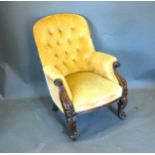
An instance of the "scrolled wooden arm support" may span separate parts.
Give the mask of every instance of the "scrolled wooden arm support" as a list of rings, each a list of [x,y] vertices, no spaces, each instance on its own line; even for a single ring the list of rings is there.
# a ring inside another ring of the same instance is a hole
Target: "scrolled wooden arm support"
[[[120,67],[120,63],[117,61],[113,63],[114,71],[116,77],[119,82],[120,86],[124,87],[123,88],[123,94],[124,92],[126,96],[127,94],[125,93],[128,93],[127,87],[127,83],[125,79],[116,71],[116,68]]]
[[[76,114],[72,103],[68,96],[62,81],[61,79],[57,79],[53,81],[55,82],[54,83],[57,87],[58,85],[59,90],[59,94],[61,103],[65,114],[67,119],[67,121],[71,135],[72,140],[76,140],[77,136],[76,125],[75,116]]]
[[[128,90],[127,83],[125,79],[117,72],[116,73],[116,68],[120,66],[120,63],[118,62],[114,62],[113,65],[115,75],[120,85],[121,87],[122,85],[123,91],[122,96],[119,101],[118,106],[118,115],[120,119],[125,119],[126,115],[124,111],[124,110],[127,105],[128,99],[127,101]]]
[[[65,114],[69,117],[75,116],[75,113],[73,105],[68,96],[62,81],[61,79],[56,79],[55,81],[54,79],[54,83],[57,87],[58,85],[59,91],[60,101],[61,101],[63,109]]]

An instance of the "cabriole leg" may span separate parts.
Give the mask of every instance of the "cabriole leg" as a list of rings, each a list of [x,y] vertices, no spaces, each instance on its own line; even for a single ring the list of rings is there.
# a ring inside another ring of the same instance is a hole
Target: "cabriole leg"
[[[75,141],[77,138],[76,122],[75,118],[76,114],[74,110],[73,104],[72,103],[68,96],[63,84],[62,80],[58,79],[57,78],[54,82],[56,86],[57,85],[59,87],[59,91],[60,101],[61,101],[65,116],[66,116],[68,128],[69,128],[70,134],[71,139]]]
[[[123,96],[120,100],[118,104],[118,117],[123,120],[126,118],[126,112],[125,114],[124,110],[127,104],[127,96]]]
[[[120,85],[120,87],[121,85],[123,89],[123,93],[121,99],[119,100],[118,107],[118,117],[121,119],[125,119],[126,118],[126,114],[125,114],[124,110],[126,106],[128,101],[127,100],[128,91],[127,84],[126,80],[120,75],[118,75],[120,74],[116,72],[116,68],[120,66],[120,63],[118,62],[114,62],[113,66],[114,68],[114,72],[117,78]]]

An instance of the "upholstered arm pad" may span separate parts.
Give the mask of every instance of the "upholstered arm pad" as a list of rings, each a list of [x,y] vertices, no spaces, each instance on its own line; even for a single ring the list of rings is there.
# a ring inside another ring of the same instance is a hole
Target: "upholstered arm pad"
[[[63,82],[64,87],[70,100],[72,100],[72,95],[69,87],[67,82],[65,78],[58,69],[55,68],[51,66],[46,66],[42,68],[44,69],[43,70],[46,76],[48,76],[54,83],[54,80],[59,79]]]
[[[113,64],[113,63],[117,61],[117,58],[111,55],[106,54],[101,52],[94,52],[91,56],[91,61],[90,59],[91,66],[94,72],[95,72],[109,79],[110,80],[114,81],[114,82],[118,83],[118,81],[114,73]]]

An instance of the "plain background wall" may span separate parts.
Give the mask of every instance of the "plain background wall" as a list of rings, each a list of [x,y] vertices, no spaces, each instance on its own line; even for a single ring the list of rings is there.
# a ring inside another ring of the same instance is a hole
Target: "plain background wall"
[[[58,13],[75,13],[80,14],[86,17],[90,26],[94,43],[97,51],[103,51],[115,55],[121,63],[119,71],[127,80],[130,88],[155,86],[155,2],[0,2],[0,97],[5,98],[28,97],[34,97],[42,95],[48,95],[47,87],[45,81],[40,62],[33,38],[32,29],[35,22],[45,16]]]

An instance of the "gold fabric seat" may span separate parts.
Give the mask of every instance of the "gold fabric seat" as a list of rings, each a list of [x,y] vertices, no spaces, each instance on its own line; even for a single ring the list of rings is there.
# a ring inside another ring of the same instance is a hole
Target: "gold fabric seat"
[[[113,69],[118,66],[117,57],[97,51],[95,49],[92,41],[88,24],[84,17],[74,14],[57,14],[41,18],[34,26],[33,32],[35,40],[41,61],[43,69],[49,90],[52,98],[55,104],[55,109],[59,109],[65,114],[69,128],[71,133],[71,137],[75,140],[77,134],[75,124],[76,123],[74,119],[76,114],[96,109],[96,108],[110,104],[115,101],[120,101],[118,108],[118,115],[120,118],[124,118],[125,114],[123,110],[127,103],[127,88],[126,81]]]
[[[122,87],[112,81],[105,78],[97,74],[89,72],[80,72],[78,73],[74,73],[66,77],[67,81],[68,84],[72,93],[73,99],[73,105],[75,109],[76,112],[80,112],[90,110],[107,104],[112,101],[116,100],[117,98],[121,97],[122,93]]]

